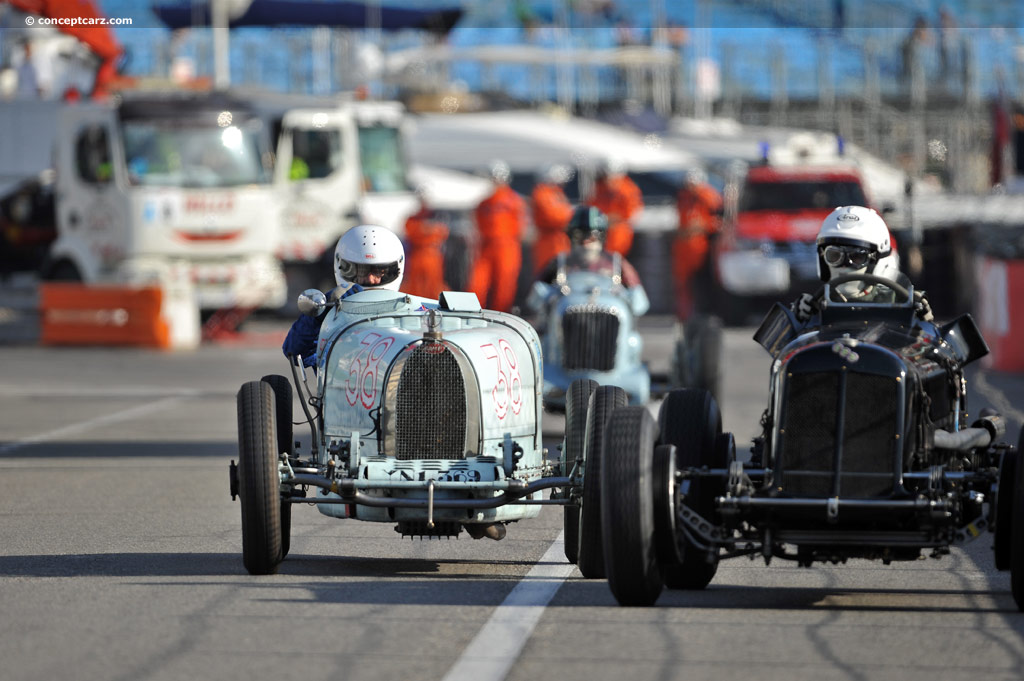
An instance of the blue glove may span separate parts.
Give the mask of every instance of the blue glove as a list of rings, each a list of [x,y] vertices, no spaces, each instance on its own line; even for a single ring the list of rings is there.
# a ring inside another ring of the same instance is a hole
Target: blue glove
[[[289,331],[282,346],[285,356],[290,357],[297,355],[301,355],[303,359],[303,365],[307,367],[314,367],[316,363],[316,351],[321,322],[318,318],[302,315],[294,322]]]

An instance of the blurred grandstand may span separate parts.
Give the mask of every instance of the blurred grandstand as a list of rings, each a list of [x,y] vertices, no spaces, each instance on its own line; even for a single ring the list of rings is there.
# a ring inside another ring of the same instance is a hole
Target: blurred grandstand
[[[553,102],[570,111],[664,129],[669,116],[728,117],[744,123],[828,130],[913,174],[930,175],[953,192],[978,192],[994,184],[987,159],[1001,132],[992,128],[1000,110],[1012,122],[1012,102],[1024,102],[1024,9],[1023,3],[970,0],[823,0],[814,3],[767,0],[522,0],[504,3],[481,0],[376,0],[364,3],[335,0],[228,0],[238,17],[260,15],[261,27],[240,20],[230,34],[230,84],[301,93],[322,94],[365,86],[372,96],[403,99],[415,109],[515,108]],[[211,77],[215,70],[208,4],[200,0],[96,0],[106,16],[133,16],[133,27],[115,29],[127,52],[123,75],[165,79],[171,74]],[[448,10],[446,17],[458,21],[404,29],[388,19],[400,10]],[[324,26],[309,26],[309,13],[324,8]],[[15,47],[9,39],[0,44],[5,64]]]

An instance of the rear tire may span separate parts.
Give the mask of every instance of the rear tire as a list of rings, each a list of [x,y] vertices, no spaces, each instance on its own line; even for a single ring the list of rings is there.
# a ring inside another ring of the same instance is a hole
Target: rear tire
[[[692,467],[727,468],[726,449],[718,446],[718,437],[721,432],[721,415],[714,397],[706,390],[684,389],[670,392],[662,404],[659,414],[659,443],[676,445],[678,456],[678,468],[683,469]],[[712,580],[717,570],[717,560],[709,564],[706,552],[684,539],[683,561],[665,567],[665,585],[672,589],[704,589]],[[716,522],[715,497],[725,493],[725,482],[708,479],[690,479],[689,491],[683,502],[707,520]]]
[[[580,511],[578,565],[583,577],[590,579],[605,578],[604,554],[602,530],[601,491],[602,463],[605,428],[613,411],[628,405],[628,397],[624,390],[617,386],[600,386],[594,391],[588,408],[584,455],[584,472],[582,505]]]
[[[279,375],[268,375],[263,377],[261,381],[268,383],[274,391],[278,456],[282,452],[286,452],[290,457],[293,453],[294,448],[293,433],[293,396],[291,384],[286,377]],[[281,531],[282,559],[287,556],[290,549],[291,504],[283,501],[281,505]]]
[[[586,432],[587,412],[591,395],[598,388],[598,382],[587,379],[576,379],[570,385],[566,394],[565,441],[562,453],[562,465],[563,475],[568,476],[577,460],[582,461]],[[563,506],[563,520],[565,556],[570,563],[576,564],[578,560],[579,546],[580,507],[575,505]]]
[[[1012,536],[1012,528],[1014,524],[1014,501],[1016,482],[1016,470],[1020,454],[1020,448],[1016,451],[1005,451],[1001,459],[995,503],[994,552],[994,562],[997,569],[1002,571],[1009,570],[1011,566]]]
[[[1010,533],[1011,543],[1011,558],[1010,562],[1011,590],[1019,611],[1024,612],[1024,522],[1020,522],[1024,517],[1024,467],[1018,459],[1015,474],[1015,483],[1013,489],[1013,516],[1016,521],[1011,523]],[[1018,455],[1024,445],[1024,430],[1022,430],[1018,443]]]
[[[291,383],[286,377],[279,375],[267,375],[262,377],[261,381],[268,383],[273,390],[275,399],[275,415],[278,453],[285,452],[292,456],[294,447],[293,436],[293,396]]]
[[[274,574],[283,557],[282,540],[280,487],[274,423],[275,402],[273,389],[267,382],[252,381],[244,384],[237,395],[239,454],[238,472],[242,522],[243,546],[243,563],[250,574],[258,575]]]
[[[625,407],[612,413],[607,427],[603,461],[604,468],[601,482],[603,502],[603,526],[605,563],[610,589],[621,606],[649,606],[655,603],[664,586],[655,543],[655,518],[653,492],[653,457],[658,428],[646,407]]]
[[[697,322],[699,329],[696,333],[696,369],[697,379],[695,387],[707,391],[717,398],[720,393],[720,363],[722,340],[722,321],[719,317],[712,316],[699,318]]]

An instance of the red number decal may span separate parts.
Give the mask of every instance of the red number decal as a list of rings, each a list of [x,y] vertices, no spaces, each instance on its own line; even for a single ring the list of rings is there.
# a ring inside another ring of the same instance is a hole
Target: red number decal
[[[491,392],[495,410],[499,420],[504,419],[510,407],[514,414],[519,414],[521,410],[523,401],[522,390],[522,379],[518,369],[518,363],[513,349],[507,341],[500,339],[496,349],[492,343],[480,346],[485,358],[495,360],[496,378],[494,387]]]
[[[377,333],[368,333],[361,341],[361,349],[351,362],[348,379],[346,383],[346,397],[350,406],[355,406],[358,400],[367,409],[371,408],[376,401],[377,391],[377,373],[380,362],[394,341],[392,337],[382,338]]]

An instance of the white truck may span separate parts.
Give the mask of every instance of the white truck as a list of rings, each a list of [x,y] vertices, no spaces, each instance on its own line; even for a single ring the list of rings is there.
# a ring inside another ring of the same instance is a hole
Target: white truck
[[[289,301],[309,287],[326,289],[333,287],[333,251],[338,238],[348,229],[360,223],[383,225],[402,237],[406,219],[419,208],[409,175],[403,142],[405,110],[401,103],[330,99],[320,101],[278,100],[279,112],[271,114],[271,129],[278,129],[274,182],[279,194],[280,241],[276,253],[283,264],[288,282]]]
[[[200,309],[278,307],[285,302],[286,288],[282,269],[274,253],[279,226],[273,215],[276,198],[272,182],[266,125],[245,102],[222,93],[139,93],[125,93],[107,102],[11,101],[0,106],[0,196],[33,184],[52,199],[55,234],[39,273],[46,279],[95,283],[157,284],[185,276],[193,286]],[[7,222],[15,222],[18,216],[5,215]]]

